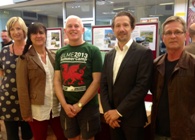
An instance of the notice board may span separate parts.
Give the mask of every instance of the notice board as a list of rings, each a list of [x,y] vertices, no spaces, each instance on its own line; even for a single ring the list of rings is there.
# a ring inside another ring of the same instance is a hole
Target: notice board
[[[49,49],[53,50],[57,50],[61,48],[62,46],[63,48],[64,42],[64,32],[63,28],[62,28],[56,27],[58,28],[47,28],[47,38],[46,47]]]

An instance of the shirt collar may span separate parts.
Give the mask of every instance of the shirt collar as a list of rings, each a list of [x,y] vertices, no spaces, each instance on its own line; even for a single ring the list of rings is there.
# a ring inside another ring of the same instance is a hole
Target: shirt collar
[[[128,50],[132,44],[133,43],[133,39],[131,39],[123,46],[124,50]],[[116,43],[115,50],[118,51],[119,49],[118,43]]]

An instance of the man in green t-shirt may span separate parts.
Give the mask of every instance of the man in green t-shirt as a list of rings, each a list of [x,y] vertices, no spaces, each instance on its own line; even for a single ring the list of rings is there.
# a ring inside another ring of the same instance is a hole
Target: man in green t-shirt
[[[101,74],[102,65],[102,61],[101,54],[98,48],[84,41],[82,36],[84,32],[84,28],[81,19],[78,17],[73,15],[68,17],[66,23],[65,32],[69,40],[69,44],[64,47],[60,49],[56,52],[55,69],[54,83],[55,89],[56,94],[62,106],[61,115],[61,121],[64,131],[66,137],[77,140],[82,139],[86,139],[93,140],[96,133],[100,130],[99,107],[98,102],[97,91],[99,87]]]

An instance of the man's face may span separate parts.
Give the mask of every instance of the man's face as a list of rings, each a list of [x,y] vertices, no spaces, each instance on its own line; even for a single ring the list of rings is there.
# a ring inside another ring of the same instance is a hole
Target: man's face
[[[82,36],[84,32],[84,27],[82,25],[80,20],[76,18],[72,18],[68,20],[66,24],[65,32],[70,42],[71,41],[75,41],[73,42],[77,41],[80,41],[82,38]]]
[[[181,23],[174,21],[175,22],[171,22],[164,26],[164,32],[162,38],[167,50],[167,51],[172,50],[178,50],[183,48],[184,47],[184,43],[186,39],[186,32],[185,34],[184,29]]]
[[[10,40],[9,35],[8,37],[8,32],[1,32],[1,36],[2,40],[4,43],[8,43]]]
[[[115,35],[117,38],[119,42],[124,43],[128,42],[131,37],[131,32],[132,34],[133,29],[131,28],[130,21],[129,17],[125,16],[120,16],[115,18],[114,26],[113,30]]]

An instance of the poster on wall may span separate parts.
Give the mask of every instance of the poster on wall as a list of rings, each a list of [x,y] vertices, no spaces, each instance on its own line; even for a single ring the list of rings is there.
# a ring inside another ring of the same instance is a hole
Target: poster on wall
[[[136,24],[135,28],[132,33],[132,35],[131,35],[133,39],[137,42],[139,41],[137,40],[142,40],[142,45],[146,47],[152,49],[150,50],[155,51],[156,49],[157,41],[157,37],[158,23],[140,23]]]
[[[64,41],[63,36],[63,28],[47,28],[47,40],[46,45],[48,49],[55,50],[60,49],[63,45],[63,39]]]
[[[115,37],[113,32],[111,28],[111,26],[93,26],[92,29],[92,41],[93,45],[94,45],[98,47],[99,47],[100,50],[111,50],[114,46],[116,42],[116,37]]]
[[[188,6],[187,19],[187,29],[189,29],[189,26],[193,23],[195,22],[195,0],[189,0]],[[187,39],[186,44],[189,44],[190,40],[190,39],[188,36]]]
[[[154,59],[158,54],[158,48],[157,50],[158,42],[158,22],[153,22],[155,23],[137,23],[131,35],[132,39],[144,46],[151,49],[152,50],[154,54]],[[92,29],[92,44],[98,47],[101,51],[110,50],[114,47],[117,41],[117,38],[115,37],[113,32],[111,26],[93,26]]]

